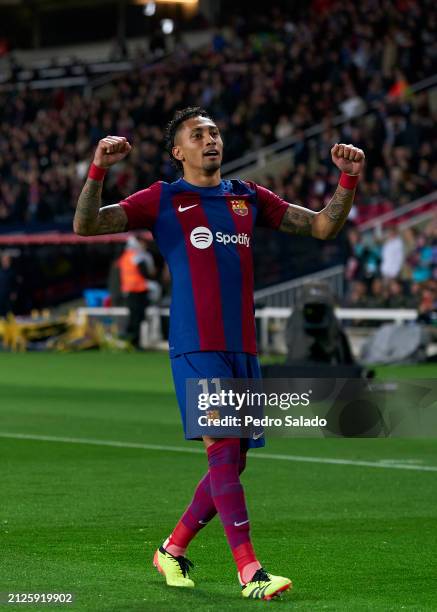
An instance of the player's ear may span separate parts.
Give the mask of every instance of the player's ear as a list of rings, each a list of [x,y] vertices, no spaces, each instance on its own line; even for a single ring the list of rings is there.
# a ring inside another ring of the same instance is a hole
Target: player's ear
[[[173,147],[172,150],[173,157],[177,160],[182,162],[186,160],[185,159],[180,147],[176,145],[176,146]]]

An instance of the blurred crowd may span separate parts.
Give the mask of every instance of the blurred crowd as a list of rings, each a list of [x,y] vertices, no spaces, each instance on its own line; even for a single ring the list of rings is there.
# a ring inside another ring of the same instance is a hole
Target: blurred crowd
[[[276,9],[261,16],[233,16],[227,26],[215,32],[208,48],[189,52],[180,45],[172,56],[151,67],[140,66],[90,95],[78,90],[28,90],[0,94],[0,226],[70,221],[97,141],[109,133],[127,137],[134,147],[127,161],[111,169],[105,182],[104,201],[110,204],[158,179],[169,180],[176,178],[175,170],[162,146],[163,128],[177,108],[198,104],[208,109],[221,128],[225,143],[225,162],[283,138],[296,137],[289,170],[278,179],[266,178],[267,185],[290,201],[297,201],[318,211],[339,179],[330,159],[330,149],[336,141],[351,142],[366,150],[367,168],[359,189],[358,205],[386,202],[391,207],[407,202],[436,188],[435,134],[429,93],[412,94],[410,85],[432,75],[435,56],[436,5],[430,0],[367,0],[362,3],[339,3],[326,0],[313,2],[298,18]],[[325,126],[320,136],[308,142],[303,131],[320,122]],[[332,127],[332,119],[341,112],[351,119],[338,128]],[[355,116],[370,106],[375,111],[364,120],[354,121]]]
[[[390,227],[382,238],[371,234],[362,234],[353,228],[349,230],[348,236],[350,247],[350,253],[346,268],[346,277],[349,282],[349,289],[344,305],[350,307],[395,308],[416,308],[424,320],[433,312],[437,312],[437,215],[433,221],[427,224],[423,232],[410,227],[401,232],[395,227]]]
[[[366,154],[366,168],[358,189],[354,207],[350,218],[356,222],[362,222],[386,213],[437,190],[437,169],[435,121],[432,117],[429,94],[424,93],[416,96],[413,104],[406,101],[400,102],[380,103],[378,111],[360,120],[357,125],[350,122],[336,128],[329,127],[319,136],[307,141],[301,136],[301,140],[293,149],[293,165],[276,176],[267,176],[264,182],[266,186],[289,201],[296,202],[317,211],[323,208],[332,196],[338,180],[338,173],[332,164],[330,153],[331,143],[340,142],[352,143],[364,150]]]

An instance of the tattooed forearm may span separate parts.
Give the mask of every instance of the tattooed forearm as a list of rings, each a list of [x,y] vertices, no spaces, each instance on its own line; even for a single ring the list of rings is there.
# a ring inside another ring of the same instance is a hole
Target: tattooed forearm
[[[339,222],[343,225],[350,211],[354,197],[354,190],[346,189],[344,187],[338,186],[333,197],[326,207],[321,212],[321,214],[326,214],[330,220],[336,223]]]
[[[279,229],[284,232],[296,235],[308,236],[312,236],[312,223],[316,215],[313,211],[301,207],[296,205],[289,205],[289,208],[287,209],[283,218]]]
[[[94,229],[97,223],[98,212],[100,208],[102,188],[103,182],[88,178],[79,197],[73,222],[73,226],[76,233],[90,235]]]
[[[122,207],[117,204],[100,208],[101,202],[102,182],[88,178],[79,197],[73,223],[74,230],[76,234],[87,236],[102,234],[122,232],[126,230],[127,224],[127,217]]]
[[[338,186],[332,198],[325,208],[320,211],[317,215],[313,225],[313,236],[323,239],[335,238],[338,233],[343,226],[349,214],[354,198],[355,190],[348,189]]]
[[[318,213],[293,204],[290,204],[284,216],[279,229],[284,232],[296,235],[311,236],[324,240],[336,237],[337,234],[344,224],[348,216],[353,202],[355,191],[338,186],[332,198],[325,208]]]

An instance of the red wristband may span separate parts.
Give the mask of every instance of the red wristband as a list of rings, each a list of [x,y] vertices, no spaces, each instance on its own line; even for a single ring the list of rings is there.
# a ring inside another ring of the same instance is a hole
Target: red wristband
[[[352,190],[355,189],[359,179],[359,175],[350,175],[342,172],[340,177],[339,184],[341,186],[344,188]]]
[[[103,181],[104,178],[107,170],[104,168],[99,167],[92,163],[89,170],[88,177],[94,180],[99,181]]]

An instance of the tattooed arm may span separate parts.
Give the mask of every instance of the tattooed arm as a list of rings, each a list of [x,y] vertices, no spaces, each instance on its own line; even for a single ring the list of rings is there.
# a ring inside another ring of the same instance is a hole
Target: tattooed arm
[[[356,187],[350,188],[338,185],[333,197],[324,209],[317,213],[295,205],[290,205],[283,218],[279,229],[288,233],[313,237],[326,240],[335,238],[345,223],[353,203]],[[343,173],[358,176],[364,164],[364,152],[351,145],[335,144],[331,151],[333,161]]]
[[[74,233],[84,236],[122,232],[126,230],[128,221],[127,216],[122,207],[117,204],[101,207],[101,198],[103,181],[88,177],[79,197],[73,223]],[[98,168],[105,169],[124,158],[129,153],[131,146],[124,137],[109,136],[99,141],[93,162]]]
[[[354,199],[355,189],[347,189],[339,184],[332,198],[324,209],[317,213],[313,223],[313,229],[312,236],[323,239],[334,239],[342,228],[349,214]]]
[[[347,189],[339,185],[327,206],[319,212],[315,212],[296,205],[290,204],[284,215],[279,229],[284,232],[304,236],[310,236],[324,240],[335,238],[339,231],[343,226],[347,218],[353,202],[355,190]]]
[[[279,229],[280,231],[296,235],[309,236],[313,236],[313,224],[318,213],[302,207],[290,203],[283,217]]]
[[[73,222],[73,226],[75,233],[83,236],[123,232],[127,229],[127,216],[122,207],[118,204],[106,206],[101,208],[101,202],[102,182],[88,178],[80,195],[78,200]]]

